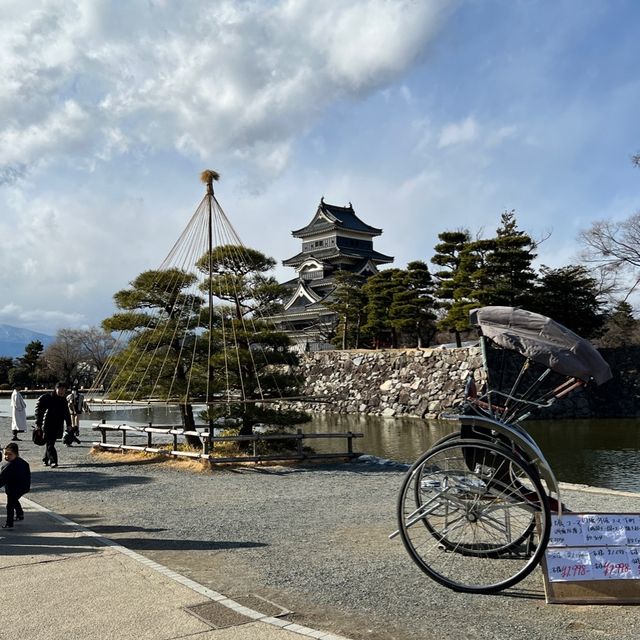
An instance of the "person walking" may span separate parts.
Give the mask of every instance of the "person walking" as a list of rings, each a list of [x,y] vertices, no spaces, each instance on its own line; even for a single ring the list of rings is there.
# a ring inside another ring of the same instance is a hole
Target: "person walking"
[[[15,386],[11,396],[11,415],[12,419],[11,423],[12,437],[12,441],[19,441],[18,433],[26,431],[27,426],[26,403],[17,386]]]
[[[58,456],[55,446],[56,440],[63,437],[65,422],[68,429],[72,429],[71,416],[66,398],[68,385],[64,382],[57,382],[53,392],[41,395],[37,400],[35,412],[36,426],[43,429],[45,441],[45,454],[43,458],[44,466],[58,467]]]
[[[79,443],[80,443],[79,437],[80,431],[79,433],[80,416],[83,412],[85,406],[84,395],[78,391],[77,387],[75,385],[70,393],[66,397],[72,421],[72,428],[70,432],[76,437],[70,439]]]
[[[24,519],[24,512],[20,503],[20,498],[30,490],[30,480],[31,476],[29,464],[19,456],[18,444],[11,442],[5,447],[4,454],[5,461],[0,469],[0,487],[4,485],[7,498],[7,518],[3,528],[13,528],[14,522],[14,518],[19,521]]]

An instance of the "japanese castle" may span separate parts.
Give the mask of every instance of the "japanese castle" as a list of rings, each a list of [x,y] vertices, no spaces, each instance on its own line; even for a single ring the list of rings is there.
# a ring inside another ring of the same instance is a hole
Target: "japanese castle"
[[[313,351],[335,348],[329,341],[338,323],[338,315],[323,305],[329,301],[335,288],[334,279],[336,272],[342,270],[368,277],[378,272],[378,265],[394,262],[392,257],[373,250],[373,238],[382,234],[382,230],[368,225],[357,217],[351,204],[347,208],[326,203],[322,197],[312,221],[304,227],[291,232],[293,236],[302,240],[302,251],[282,262],[284,266],[294,267],[298,276],[284,283],[292,293],[285,302],[283,313],[270,317],[279,330],[288,334],[297,349],[301,351]]]

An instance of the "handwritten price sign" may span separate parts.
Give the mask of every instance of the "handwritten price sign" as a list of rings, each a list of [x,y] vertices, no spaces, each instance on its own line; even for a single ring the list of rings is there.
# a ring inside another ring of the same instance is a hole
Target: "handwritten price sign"
[[[630,514],[568,514],[561,517],[553,517],[550,541],[546,554],[549,582],[564,582],[594,580],[640,580],[640,515]]]
[[[623,545],[640,545],[640,516],[633,514],[570,514],[553,518],[549,546],[556,547]]]
[[[550,582],[559,582],[589,580],[593,580],[593,567],[591,555],[588,550],[573,549],[555,550],[547,550],[547,564]]]

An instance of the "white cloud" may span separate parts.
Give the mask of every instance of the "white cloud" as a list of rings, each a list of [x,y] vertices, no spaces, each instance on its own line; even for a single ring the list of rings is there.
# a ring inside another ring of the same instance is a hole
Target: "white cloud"
[[[443,127],[438,140],[438,148],[442,148],[450,146],[475,141],[479,135],[479,129],[478,124],[473,116],[469,116],[462,121],[455,123],[450,123]]]
[[[42,120],[21,128],[7,126],[0,133],[0,158],[5,165],[12,166],[24,166],[30,164],[38,164],[50,156],[71,151],[79,144],[90,137],[91,131],[91,125],[88,114],[74,101],[69,100],[54,111],[45,115]]]
[[[234,1],[175,3],[132,0],[123,4],[92,0],[23,0],[6,3],[0,34],[0,176],[4,182],[20,179],[28,168],[72,155],[91,167],[94,160],[105,160],[140,146],[161,151],[171,149],[205,158],[229,152],[255,158],[258,172],[266,165],[271,176],[286,166],[290,143],[336,100],[358,97],[396,78],[424,54],[450,3],[446,0],[415,2],[408,0],[328,0]],[[272,165],[261,158],[276,158]]]
[[[66,313],[61,311],[55,310],[35,308],[25,309],[18,305],[10,304],[0,308],[0,321],[5,324],[38,330],[47,330],[48,327],[55,326],[61,327],[70,326],[77,326],[82,323],[85,318],[83,314],[79,313]]]

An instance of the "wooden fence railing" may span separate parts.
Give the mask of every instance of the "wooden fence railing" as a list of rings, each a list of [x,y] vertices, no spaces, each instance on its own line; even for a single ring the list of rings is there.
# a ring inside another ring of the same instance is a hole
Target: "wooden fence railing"
[[[157,426],[135,426],[101,422],[92,424],[92,430],[101,432],[101,441],[92,443],[97,448],[123,450],[132,450],[169,456],[208,460],[213,463],[252,462],[283,460],[314,460],[344,458],[352,459],[361,455],[353,451],[353,439],[363,437],[362,433],[347,432],[343,433],[305,433],[299,428],[296,433],[284,434],[257,434],[244,436],[216,436],[207,429],[192,432],[181,428]],[[346,451],[337,453],[311,453],[304,450],[304,442],[309,440],[332,439],[346,439]],[[252,455],[234,456],[223,456],[215,455],[215,444],[226,442],[244,442],[251,443]],[[292,441],[296,443],[295,452],[288,451],[276,452],[265,455],[257,452],[258,442]],[[200,439],[202,451],[179,450],[179,437],[194,436]],[[127,434],[146,435],[146,445],[128,443]],[[121,433],[121,443],[106,442],[108,433]],[[165,443],[158,442],[159,436],[164,436]],[[171,445],[170,449],[165,448],[167,444]]]

